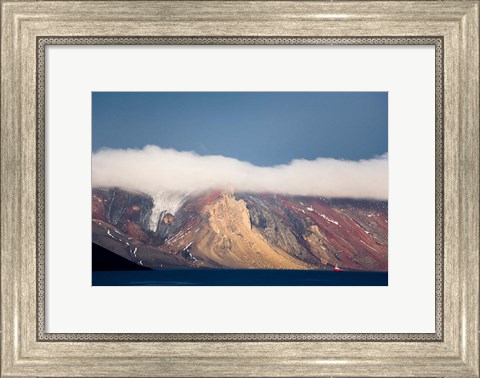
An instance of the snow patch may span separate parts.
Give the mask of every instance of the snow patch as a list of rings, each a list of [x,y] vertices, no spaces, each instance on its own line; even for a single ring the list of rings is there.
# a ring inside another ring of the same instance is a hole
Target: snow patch
[[[151,214],[149,222],[149,227],[151,231],[155,232],[157,228],[161,216],[167,213],[174,215],[185,201],[189,193],[167,192],[163,192],[152,196],[153,202],[152,214]]]
[[[113,236],[109,229],[106,230],[108,235],[115,240],[122,242],[122,240]]]
[[[323,214],[320,214],[320,216],[329,222],[335,224],[335,225],[339,225],[340,224],[336,221],[330,218]]]

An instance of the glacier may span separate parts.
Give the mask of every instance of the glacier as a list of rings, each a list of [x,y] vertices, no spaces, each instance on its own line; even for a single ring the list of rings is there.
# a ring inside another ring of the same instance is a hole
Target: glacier
[[[151,231],[156,232],[159,223],[165,214],[169,213],[174,215],[182,205],[188,197],[188,193],[172,192],[160,192],[152,195],[153,202],[153,206],[149,222],[149,227]]]

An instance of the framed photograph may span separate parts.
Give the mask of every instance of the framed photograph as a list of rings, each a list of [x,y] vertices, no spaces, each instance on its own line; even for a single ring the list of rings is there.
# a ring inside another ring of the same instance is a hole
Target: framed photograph
[[[388,286],[388,92],[93,92],[92,97],[92,286],[134,285],[271,286],[354,286]]]
[[[1,80],[1,376],[144,377],[177,376],[438,376],[479,377],[479,1],[243,2],[215,1],[27,2],[2,1]]]

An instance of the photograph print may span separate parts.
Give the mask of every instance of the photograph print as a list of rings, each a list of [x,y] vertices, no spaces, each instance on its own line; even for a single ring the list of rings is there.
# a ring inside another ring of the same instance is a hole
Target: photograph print
[[[388,92],[92,92],[92,286],[388,286]]]

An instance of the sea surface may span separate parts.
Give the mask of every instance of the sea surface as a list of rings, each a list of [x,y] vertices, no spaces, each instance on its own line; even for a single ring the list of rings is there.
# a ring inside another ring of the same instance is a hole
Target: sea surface
[[[250,269],[191,269],[173,270],[130,271],[92,271],[92,286],[99,286],[388,286],[388,272],[371,272],[349,271],[340,272],[303,270],[272,270]]]

